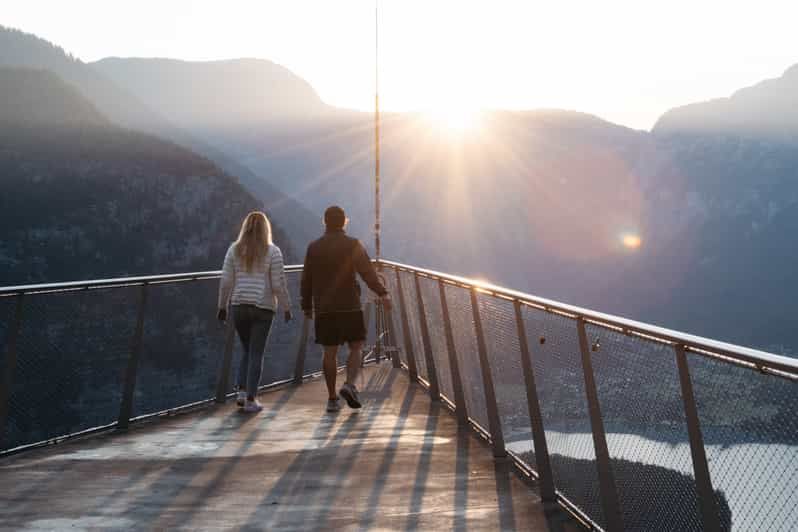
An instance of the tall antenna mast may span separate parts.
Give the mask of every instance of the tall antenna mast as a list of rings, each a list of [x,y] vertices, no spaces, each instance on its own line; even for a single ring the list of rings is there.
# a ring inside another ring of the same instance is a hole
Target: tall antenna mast
[[[375,113],[374,117],[375,133],[375,224],[374,228],[375,234],[375,251],[377,260],[381,260],[381,244],[380,240],[381,232],[381,216],[380,193],[380,120],[379,97],[379,83],[378,26],[378,0],[375,0]]]

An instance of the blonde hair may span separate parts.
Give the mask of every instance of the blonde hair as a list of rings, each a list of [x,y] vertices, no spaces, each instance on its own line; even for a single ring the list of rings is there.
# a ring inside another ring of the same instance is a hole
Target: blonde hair
[[[272,232],[270,222],[264,213],[259,211],[253,211],[246,216],[242,224],[238,238],[235,243],[235,252],[237,257],[241,262],[245,271],[252,272],[256,264],[260,263],[266,255],[268,247],[272,245]]]

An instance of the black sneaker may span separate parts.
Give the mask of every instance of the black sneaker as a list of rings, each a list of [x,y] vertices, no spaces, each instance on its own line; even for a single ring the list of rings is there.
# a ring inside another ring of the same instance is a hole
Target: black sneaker
[[[354,409],[358,409],[362,406],[359,400],[358,394],[357,390],[355,386],[350,384],[344,384],[339,392],[341,397],[345,399],[349,407]]]

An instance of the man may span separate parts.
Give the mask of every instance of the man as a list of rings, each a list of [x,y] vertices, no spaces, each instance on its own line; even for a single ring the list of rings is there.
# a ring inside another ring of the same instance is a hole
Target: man
[[[366,337],[366,332],[360,297],[360,287],[354,274],[358,273],[368,287],[380,297],[384,306],[390,311],[391,301],[387,291],[381,282],[362,243],[346,234],[345,230],[348,220],[343,209],[337,206],[331,206],[324,212],[325,235],[308,245],[301,282],[301,305],[306,317],[311,319],[315,316],[315,342],[323,346],[323,371],[328,391],[327,412],[337,412],[340,408],[336,391],[337,353],[340,345],[347,343],[349,348],[345,383],[340,390],[340,394],[351,408],[360,408],[361,404],[355,384],[361,362],[361,353]]]

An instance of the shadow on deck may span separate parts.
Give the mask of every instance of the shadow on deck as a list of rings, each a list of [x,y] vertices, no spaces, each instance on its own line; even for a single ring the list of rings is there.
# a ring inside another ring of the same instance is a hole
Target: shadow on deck
[[[344,406],[339,414],[325,414],[325,386],[319,378],[300,387],[287,387],[261,395],[265,410],[257,416],[243,415],[230,405],[180,415],[132,428],[128,433],[99,436],[13,456],[0,462],[0,527],[14,529],[75,529],[100,528],[161,529],[236,528],[266,530],[577,530],[578,526],[554,508],[547,515],[536,492],[516,476],[510,463],[494,463],[489,447],[469,430],[459,430],[455,418],[442,406],[432,403],[423,389],[408,382],[405,374],[386,365],[366,369],[363,375],[363,410],[353,411]]]

